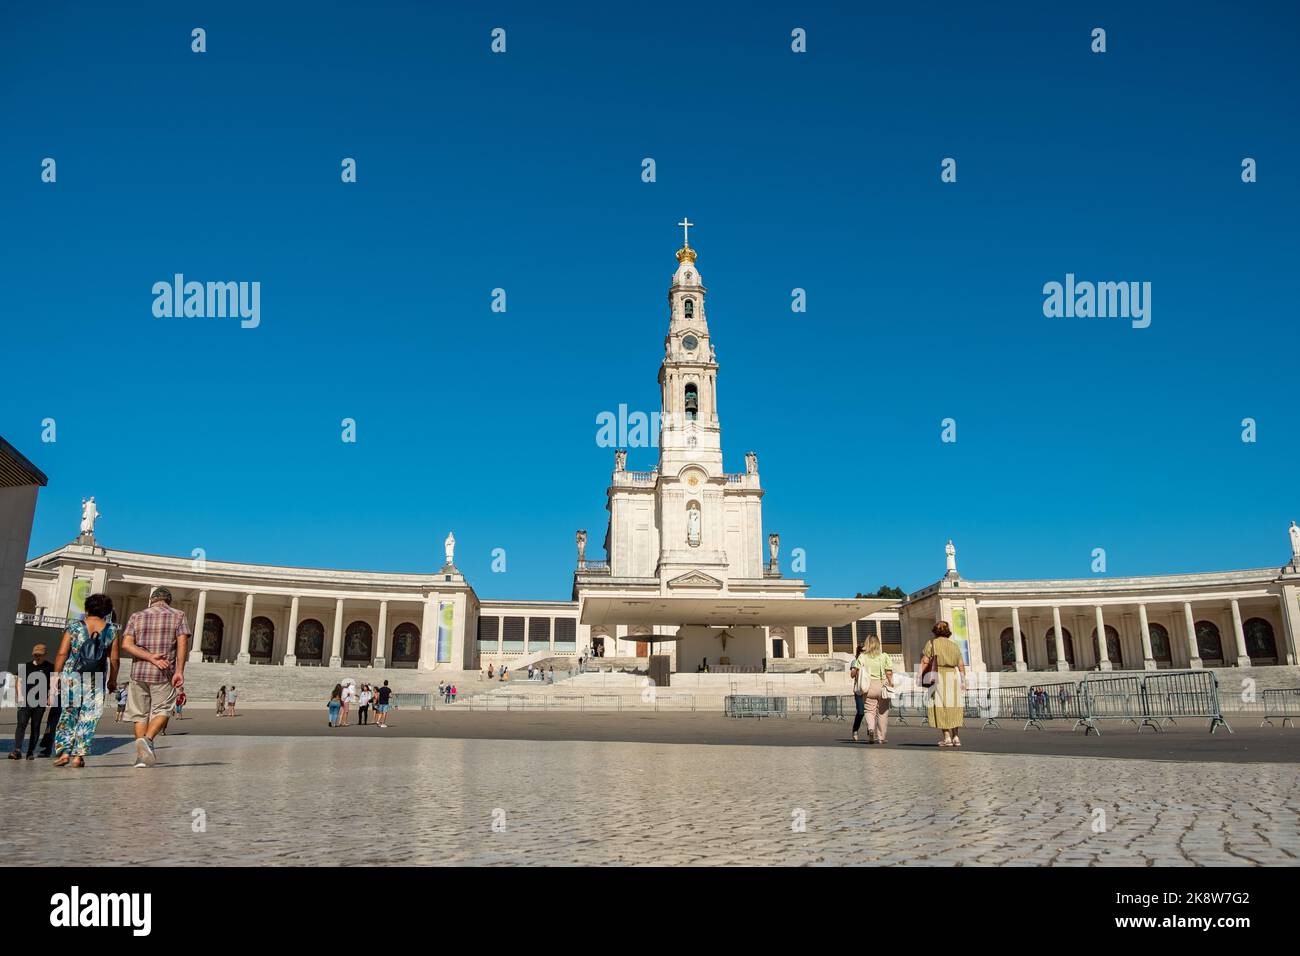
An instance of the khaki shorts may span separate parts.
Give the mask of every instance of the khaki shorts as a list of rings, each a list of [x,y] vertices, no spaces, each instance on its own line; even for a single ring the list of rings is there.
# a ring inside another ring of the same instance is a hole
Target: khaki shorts
[[[136,722],[145,722],[159,716],[169,716],[173,714],[177,693],[176,688],[168,681],[157,683],[147,683],[131,681],[128,687],[127,719]]]

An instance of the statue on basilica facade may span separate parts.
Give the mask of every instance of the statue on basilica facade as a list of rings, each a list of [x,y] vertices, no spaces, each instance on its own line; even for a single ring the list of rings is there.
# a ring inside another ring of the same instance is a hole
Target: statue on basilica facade
[[[1293,519],[1290,526],[1289,531],[1292,553],[1292,559],[1291,563],[1293,567],[1300,568],[1300,528]]]
[[[94,526],[97,519],[101,514],[97,509],[94,496],[82,500],[82,516],[80,526],[80,532],[82,536],[93,537],[94,531]]]
[[[444,542],[444,547],[446,563],[446,567],[454,567],[454,555],[455,541],[454,532],[450,532]]]
[[[945,547],[946,563],[946,576],[955,576],[957,572],[955,556],[955,546],[950,538]]]
[[[698,507],[690,507],[687,511],[687,542],[689,546],[695,547],[700,545],[701,541],[701,515]]]
[[[576,537],[578,566],[581,568],[585,565],[585,551],[587,540],[587,533],[585,529],[577,530]]]
[[[755,452],[750,451],[745,454],[746,469],[746,473],[750,475],[757,474],[757,457]]]
[[[618,449],[615,453],[615,472],[624,472],[626,468],[627,451],[623,449]]]
[[[774,568],[778,567],[778,559],[780,538],[778,533],[773,532],[768,535],[768,542],[770,558],[770,567]]]

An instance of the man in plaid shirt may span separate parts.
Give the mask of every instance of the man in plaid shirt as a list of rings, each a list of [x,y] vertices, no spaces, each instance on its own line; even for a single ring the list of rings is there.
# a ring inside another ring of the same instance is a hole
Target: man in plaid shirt
[[[133,614],[128,621],[122,643],[122,650],[133,657],[128,694],[128,718],[134,721],[137,760],[135,767],[153,767],[157,761],[154,738],[164,730],[174,709],[177,692],[183,685],[183,672],[192,631],[184,613],[171,607],[172,595],[168,589],[158,586],[151,594],[149,607]]]

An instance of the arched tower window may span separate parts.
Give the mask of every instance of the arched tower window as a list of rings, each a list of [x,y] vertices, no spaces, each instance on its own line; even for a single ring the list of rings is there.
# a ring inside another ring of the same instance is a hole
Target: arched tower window
[[[684,301],[684,314],[685,318],[690,319],[694,317],[694,301],[692,297],[686,297]]]
[[[698,409],[698,395],[697,386],[693,383],[685,385],[685,412],[687,421],[693,421],[697,419]]]

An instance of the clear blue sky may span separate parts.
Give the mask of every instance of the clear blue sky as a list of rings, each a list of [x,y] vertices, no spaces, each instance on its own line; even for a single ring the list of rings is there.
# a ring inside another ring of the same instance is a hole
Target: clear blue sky
[[[0,281],[5,291],[0,432],[47,473],[31,545],[35,555],[75,536],[82,496],[97,496],[105,546],[224,560],[405,571],[436,569],[447,529],[455,528],[459,562],[482,597],[568,597],[577,527],[586,527],[599,557],[612,450],[596,446],[596,415],[619,405],[653,411],[679,218],[691,217],[721,369],[720,402],[728,470],[756,449],[765,486],[765,530],[806,551],[812,594],[828,596],[936,580],[951,536],[965,577],[1088,576],[1092,548],[1106,548],[1110,575],[1282,565],[1289,521],[1300,516],[1297,396],[1297,17],[1295,4],[926,4],[906,13],[859,4],[753,3],[662,8],[519,4],[142,3],[126,8],[75,2],[6,7],[0,32]],[[261,327],[243,331],[233,320],[153,318],[151,286],[179,271],[191,279],[261,281]],[[1041,286],[1065,277],[1152,282],[1152,323],[1043,317]],[[340,183],[341,158],[357,158],[359,183]],[[507,54],[489,53],[491,28],[507,29]],[[808,289],[808,313],[790,312],[791,288]],[[1094,26],[1108,29],[1108,53],[1089,52]],[[939,182],[942,158],[958,160],[957,184]],[[790,52],[792,28],[808,30],[808,54]],[[651,468],[654,449],[633,449],[628,467]],[[1259,182],[1240,182],[1244,156],[1258,159]],[[192,27],[207,29],[208,53],[190,52]],[[492,288],[507,289],[508,313],[489,311]],[[1258,420],[1258,443],[1240,441],[1242,418]],[[39,182],[45,156],[57,159],[58,183]],[[940,443],[940,421],[957,420],[957,444]],[[358,443],[339,440],[343,417],[358,421]],[[658,182],[641,182],[641,158],[656,159]],[[496,547],[507,549],[507,573],[489,571]],[[57,443],[40,442],[45,417],[57,420]]]

